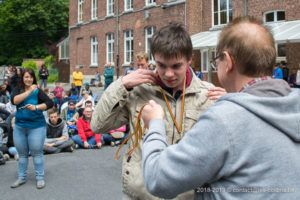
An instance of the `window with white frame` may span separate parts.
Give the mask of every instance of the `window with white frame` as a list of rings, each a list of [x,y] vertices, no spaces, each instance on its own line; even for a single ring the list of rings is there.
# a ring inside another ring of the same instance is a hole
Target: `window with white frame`
[[[133,32],[132,30],[128,30],[124,32],[124,63],[127,64],[128,64],[133,61]]]
[[[221,25],[226,24],[232,21],[232,0],[212,0],[212,22],[213,26],[217,26]]]
[[[82,22],[83,20],[83,0],[78,0],[78,22]]]
[[[65,60],[69,59],[69,39],[66,39],[66,40],[62,42],[62,43],[59,47],[59,59],[61,60]]]
[[[93,19],[97,19],[97,0],[90,0],[92,1],[91,4],[92,5],[91,8],[91,18]]]
[[[114,0],[107,0],[107,16],[114,15]]]
[[[155,4],[156,0],[146,0],[146,6],[152,5]]]
[[[146,51],[148,55],[150,61],[154,61],[153,56],[152,57],[150,49],[151,45],[150,47],[151,43],[151,39],[153,35],[155,32],[155,26],[150,26],[152,27],[147,27],[145,30],[145,37]]]
[[[264,13],[264,22],[267,23],[274,22],[285,21],[285,11],[281,10],[277,10],[275,11],[269,11]]]
[[[124,9],[125,11],[132,10],[133,10],[133,0],[124,0]]]
[[[98,41],[96,36],[92,36],[94,37],[91,37],[91,65],[96,66],[98,65]]]
[[[112,33],[110,33],[106,35],[106,50],[107,54],[106,58],[107,62],[114,63],[113,61],[114,53],[114,34]]]

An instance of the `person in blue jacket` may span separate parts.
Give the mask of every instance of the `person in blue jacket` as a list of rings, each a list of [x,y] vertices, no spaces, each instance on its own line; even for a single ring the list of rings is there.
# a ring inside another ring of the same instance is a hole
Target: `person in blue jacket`
[[[283,73],[279,66],[279,64],[275,64],[273,68],[273,78],[276,79],[283,79]]]
[[[29,151],[33,159],[37,182],[36,187],[40,189],[45,187],[44,174],[44,162],[43,149],[46,133],[46,122],[43,115],[43,111],[53,107],[53,103],[47,95],[42,90],[38,89],[35,74],[33,70],[29,68],[25,68],[22,73],[20,85],[19,87],[15,88],[12,94],[12,103],[17,106],[17,111],[15,119],[15,126],[13,132],[14,143],[19,154],[18,169],[18,178],[11,186],[12,189],[18,187],[26,182]]]

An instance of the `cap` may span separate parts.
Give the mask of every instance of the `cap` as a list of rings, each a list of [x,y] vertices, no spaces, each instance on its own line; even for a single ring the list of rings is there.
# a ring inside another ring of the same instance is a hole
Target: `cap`
[[[72,99],[68,101],[68,105],[72,104],[76,104],[76,101]]]
[[[87,82],[85,82],[84,85],[89,85],[89,83]]]

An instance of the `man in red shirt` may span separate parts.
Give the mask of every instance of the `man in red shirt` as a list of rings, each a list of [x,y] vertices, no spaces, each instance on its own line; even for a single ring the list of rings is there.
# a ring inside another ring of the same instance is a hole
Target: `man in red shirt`
[[[102,145],[101,140],[102,135],[100,134],[95,134],[91,129],[90,124],[93,112],[92,108],[89,107],[85,107],[83,114],[83,116],[79,118],[76,125],[78,130],[78,135],[73,136],[72,139],[75,143],[79,145],[79,147],[88,149],[95,148],[93,147],[101,148]]]

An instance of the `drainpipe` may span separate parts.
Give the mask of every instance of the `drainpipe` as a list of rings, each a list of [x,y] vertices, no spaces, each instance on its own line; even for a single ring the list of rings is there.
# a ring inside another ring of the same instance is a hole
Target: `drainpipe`
[[[117,0],[116,7],[116,62],[117,76],[117,80],[119,77],[119,69],[120,71],[119,66],[119,0]]]
[[[247,0],[244,0],[244,16],[247,16],[248,15],[247,10]]]

